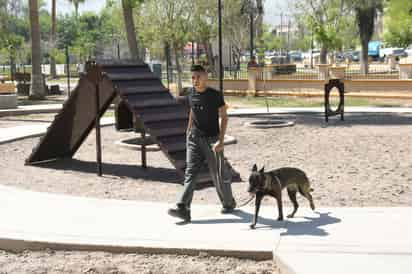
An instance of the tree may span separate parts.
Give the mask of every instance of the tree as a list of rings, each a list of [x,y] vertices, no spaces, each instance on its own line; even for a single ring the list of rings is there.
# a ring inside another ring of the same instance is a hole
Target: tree
[[[144,5],[144,9],[141,13],[142,19],[142,24],[141,28],[144,32],[144,36],[151,36],[150,38],[146,38],[145,41],[152,40],[162,41],[164,45],[169,44],[174,54],[176,67],[178,74],[178,91],[182,91],[182,72],[181,59],[184,46],[191,40],[192,36],[191,34],[192,28],[191,24],[193,15],[194,5],[193,1],[181,0],[147,0]]]
[[[191,40],[198,41],[199,44],[202,44],[205,50],[207,67],[208,71],[213,73],[214,75],[218,74],[216,61],[214,57],[212,42],[217,36],[217,1],[211,1],[193,0],[193,11],[191,19],[190,26],[192,27],[191,32]],[[223,10],[223,25],[226,25],[225,20],[225,11],[229,8],[226,6]],[[225,31],[225,28],[222,30]]]
[[[340,34],[341,30],[347,26],[347,22],[346,18],[348,15],[349,11],[345,9],[344,0],[298,0],[296,5],[298,10],[302,10],[306,12],[300,17],[300,20],[307,24],[314,36],[315,41],[319,44],[321,52],[320,53],[320,62],[324,65],[327,61],[327,57],[328,51],[342,48],[343,40]]]
[[[76,18],[78,18],[79,12],[78,13],[79,5],[80,3],[84,3],[86,1],[84,0],[67,0],[74,5],[75,10],[75,14]]]
[[[355,13],[356,20],[358,27],[362,51],[361,52],[361,71],[363,74],[367,74],[369,69],[368,58],[368,45],[374,33],[375,27],[375,21],[377,17],[378,12],[382,11],[383,7],[383,0],[349,0],[349,4],[353,6],[352,7]]]
[[[138,44],[136,36],[136,31],[133,16],[133,8],[142,3],[144,1],[140,0],[122,0],[122,7],[124,19],[124,23],[127,36],[128,45],[130,54],[132,59],[141,59],[142,56],[139,55],[139,51]]]
[[[30,27],[31,38],[32,58],[32,72],[31,76],[30,97],[32,99],[44,99],[45,93],[43,82],[43,78],[41,68],[41,56],[40,37],[39,14],[38,8],[38,4],[37,0],[29,0],[29,5]]]
[[[384,39],[387,44],[391,46],[398,47],[407,47],[412,44],[412,2],[408,0],[392,0],[386,2],[385,11],[385,15],[384,19],[386,28],[384,35]]]

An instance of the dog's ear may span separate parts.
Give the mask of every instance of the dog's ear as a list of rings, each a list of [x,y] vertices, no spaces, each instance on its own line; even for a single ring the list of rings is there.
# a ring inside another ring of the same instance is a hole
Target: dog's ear
[[[259,171],[260,173],[264,173],[264,165]]]
[[[252,172],[257,172],[257,166],[255,163],[252,168]]]

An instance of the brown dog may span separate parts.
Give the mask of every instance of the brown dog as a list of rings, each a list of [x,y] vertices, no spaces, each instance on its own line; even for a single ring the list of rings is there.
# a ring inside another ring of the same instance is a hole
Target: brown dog
[[[275,198],[277,201],[279,215],[277,220],[282,222],[283,218],[282,193],[282,189],[286,187],[290,199],[294,208],[292,213],[287,216],[289,218],[293,218],[298,209],[299,206],[296,199],[296,193],[298,192],[309,200],[311,209],[314,210],[315,208],[311,194],[309,193],[314,190],[310,187],[310,183],[305,173],[301,169],[287,167],[278,169],[268,172],[264,172],[264,168],[258,171],[256,164],[252,167],[252,172],[249,178],[249,187],[248,192],[255,195],[255,213],[253,223],[249,226],[253,229],[255,228],[258,216],[258,214],[261,202],[264,196],[269,195]]]

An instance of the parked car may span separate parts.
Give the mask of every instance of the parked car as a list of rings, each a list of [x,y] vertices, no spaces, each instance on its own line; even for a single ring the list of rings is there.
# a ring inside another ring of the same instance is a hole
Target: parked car
[[[302,53],[299,51],[290,51],[289,54],[289,58],[291,62],[301,62],[303,59]]]
[[[380,50],[380,56],[381,60],[385,60],[390,56],[394,56],[398,59],[403,57],[407,57],[408,55],[405,51],[405,50],[401,48],[397,48],[391,47],[393,48],[384,48]]]
[[[302,58],[305,59],[310,59],[312,54],[312,58],[316,58],[316,57],[320,56],[320,50],[316,49],[311,50],[313,51],[310,50],[306,52],[302,53]]]
[[[352,62],[359,62],[360,58],[360,51],[351,50],[349,51],[345,51],[342,55],[344,60],[348,60]]]
[[[407,56],[411,57],[412,55],[412,44],[410,45],[406,48],[404,49],[406,50],[404,50],[407,55]]]
[[[287,64],[289,60],[288,56],[284,53],[278,52],[274,52],[274,54],[273,55],[268,57],[270,65],[271,64]]]

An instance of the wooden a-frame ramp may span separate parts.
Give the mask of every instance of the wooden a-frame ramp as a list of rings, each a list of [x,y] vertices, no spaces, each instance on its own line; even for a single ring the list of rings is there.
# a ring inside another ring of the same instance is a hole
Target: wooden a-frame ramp
[[[188,117],[188,110],[186,106],[176,100],[158,77],[153,74],[147,64],[128,61],[115,62],[101,61],[88,66],[87,73],[81,76],[77,86],[40,141],[26,160],[26,164],[35,164],[65,158],[72,158],[81,145],[96,125],[96,116],[101,117],[109,107],[113,100],[118,96],[137,120],[140,120],[145,130],[155,141],[176,169],[179,175],[183,176],[186,163],[186,132]],[[199,175],[199,181],[203,182],[212,180],[211,179],[206,165]],[[98,110],[95,95],[98,90]]]

